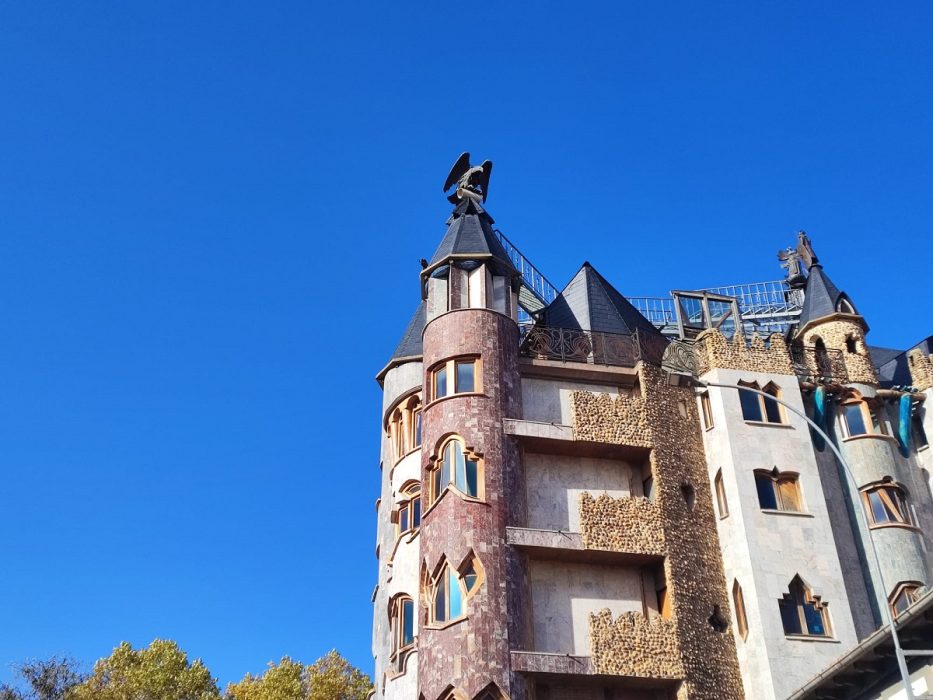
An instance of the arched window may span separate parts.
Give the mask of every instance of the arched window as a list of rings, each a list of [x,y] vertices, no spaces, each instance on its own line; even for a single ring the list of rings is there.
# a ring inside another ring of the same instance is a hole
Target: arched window
[[[391,660],[397,672],[405,672],[405,663],[415,644],[415,608],[413,599],[405,595],[395,598],[390,604],[390,627],[392,638]]]
[[[729,514],[728,506],[723,481],[722,471],[720,468],[716,474],[714,481],[714,488],[716,496],[718,510],[718,514],[720,519],[727,517]]]
[[[862,489],[862,499],[867,512],[870,525],[879,526],[900,526],[913,527],[913,521],[906,491],[891,480],[886,480],[880,483],[871,485]]]
[[[777,510],[793,512],[802,512],[802,508],[798,477],[797,473],[785,472],[779,472],[776,468],[771,471],[755,470],[756,487],[760,506],[763,510]]]
[[[778,600],[785,635],[794,635],[826,637],[830,636],[826,604],[822,602],[818,596],[814,596],[799,575],[795,575],[789,586],[788,593]]]
[[[740,389],[740,399],[744,420],[753,422],[784,423],[784,414],[781,405],[765,396],[754,392]],[[748,382],[740,381],[739,385],[763,392],[780,400],[781,392],[778,386],[773,383],[769,383],[762,388],[755,382]]]
[[[421,505],[420,484],[416,482],[412,482],[403,486],[400,492],[400,500],[397,513],[397,538],[409,532],[417,531],[420,526],[421,514]]]
[[[911,581],[899,583],[889,597],[889,602],[892,614],[895,618],[906,611],[910,606],[919,599],[922,586],[921,582]]]
[[[824,341],[818,336],[814,336],[813,343],[814,353],[816,357],[817,372],[820,376],[829,377],[833,376],[832,362],[830,358]]]
[[[465,615],[465,602],[477,589],[482,582],[483,576],[482,568],[477,559],[471,554],[458,571],[445,561],[437,570],[430,584],[431,612],[431,622],[441,624],[456,620]]]
[[[863,399],[859,392],[852,392],[842,404],[841,408],[847,436],[854,437],[861,435],[888,435],[887,425],[883,412],[883,407],[875,402]]]
[[[482,486],[482,478],[481,461],[478,456],[466,451],[460,438],[452,437],[442,444],[439,455],[435,460],[429,471],[430,487],[430,501],[432,505],[440,496],[444,490],[452,486],[463,495],[474,498],[481,498]]]
[[[732,590],[733,604],[736,617],[736,628],[743,640],[747,639],[748,633],[748,625],[743,593],[740,585],[735,578]]]
[[[853,314],[853,315],[857,313],[853,305],[845,295],[841,295],[838,300],[836,306],[836,311],[842,313],[849,314]]]
[[[397,461],[421,445],[422,422],[421,401],[419,394],[413,394],[399,403],[390,413],[387,423],[387,435],[392,446],[395,461]]]

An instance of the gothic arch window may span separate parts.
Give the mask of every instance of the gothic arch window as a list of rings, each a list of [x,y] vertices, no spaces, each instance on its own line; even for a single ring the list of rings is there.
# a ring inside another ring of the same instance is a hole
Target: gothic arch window
[[[905,489],[888,477],[884,480],[862,488],[861,492],[863,504],[866,510],[870,527],[913,527],[914,523],[909,503],[908,494]]]
[[[743,593],[742,588],[737,579],[734,579],[732,591],[733,605],[736,617],[736,629],[742,639],[746,641],[748,634],[748,625]]]
[[[833,375],[832,364],[826,345],[822,338],[818,336],[813,336],[813,343],[814,353],[816,357],[817,371],[819,375],[828,377]]]
[[[390,603],[390,627],[392,638],[392,643],[390,659],[396,672],[405,673],[405,664],[415,645],[415,608],[413,599],[403,594],[393,599]]]
[[[505,696],[496,684],[497,683],[492,682],[482,690],[475,696],[474,700],[506,700]]]
[[[397,528],[396,534],[398,538],[410,532],[415,532],[420,528],[421,512],[421,487],[419,482],[413,481],[405,484],[400,491],[400,499],[395,519]]]
[[[432,624],[443,625],[465,617],[467,601],[472,597],[483,583],[485,576],[481,563],[471,552],[458,569],[444,559],[436,570],[429,583],[429,618]]]
[[[721,469],[719,469],[714,479],[714,488],[716,497],[719,519],[726,518],[729,514],[728,503],[726,497]]]
[[[467,498],[482,499],[484,491],[482,461],[479,456],[467,450],[461,438],[452,435],[443,442],[428,471],[429,485],[429,498],[432,505],[437,501],[446,489],[452,488]]]
[[[920,592],[923,584],[916,581],[900,582],[894,589],[889,597],[889,602],[892,614],[896,618],[903,613],[915,602],[921,597]]]
[[[803,512],[802,501],[799,483],[799,475],[792,472],[779,472],[776,468],[770,471],[764,470],[755,470],[755,479],[760,508],[764,510],[772,510],[792,512]]]
[[[757,382],[751,382],[739,381],[739,385],[751,389],[764,392],[767,396],[745,390],[740,389],[740,401],[744,420],[752,422],[762,422],[779,424],[785,422],[783,407],[775,401],[768,398],[769,395],[777,399],[781,399],[781,389],[771,381],[762,388]]]
[[[422,423],[421,398],[417,392],[402,399],[398,404],[389,414],[386,425],[386,431],[392,450],[395,462],[421,446]]]
[[[799,575],[795,575],[788,587],[788,592],[779,599],[779,605],[781,617],[785,634],[789,636],[804,636],[827,637],[831,636],[827,608],[827,604],[822,601],[819,596],[815,596]]]

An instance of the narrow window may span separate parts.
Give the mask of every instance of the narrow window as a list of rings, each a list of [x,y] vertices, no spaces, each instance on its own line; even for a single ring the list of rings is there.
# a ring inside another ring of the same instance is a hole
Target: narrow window
[[[779,600],[779,604],[784,631],[786,635],[829,636],[828,625],[826,615],[826,605],[813,595],[798,574],[791,582],[787,593]]]
[[[783,423],[783,417],[780,404],[768,397],[780,398],[780,390],[773,384],[769,384],[764,388],[764,392],[769,396],[759,397],[763,400],[765,411],[765,416],[768,423]]]
[[[719,514],[720,519],[727,517],[729,513],[723,481],[722,473],[721,469],[718,470],[714,480],[714,484]]]
[[[401,494],[402,500],[400,501],[398,513],[398,527],[397,536],[399,537],[411,531],[417,530],[420,525],[420,512],[421,508],[420,489],[420,484],[414,483],[402,489]]]
[[[420,410],[414,414],[414,446],[421,446],[422,442],[422,414]]]
[[[703,419],[704,429],[708,430],[714,427],[710,398],[708,391],[701,393],[700,397]]]
[[[433,393],[433,398],[437,399],[447,396],[447,370],[446,365],[435,370],[434,374]]]
[[[856,339],[852,335],[848,335],[845,340],[846,348],[847,352],[851,354],[857,353]]]
[[[922,584],[915,582],[905,582],[898,585],[895,589],[889,599],[892,615],[896,618],[907,610],[920,597],[919,592]]]
[[[777,509],[777,501],[774,489],[774,483],[771,477],[766,474],[756,473],[755,477],[758,496],[759,504],[762,509]]]
[[[472,359],[468,361],[456,361],[456,393],[466,393],[474,391],[474,369],[475,363]]]
[[[748,634],[748,626],[743,594],[742,589],[737,580],[734,580],[732,592],[734,610],[735,608],[737,630],[742,639],[746,641]]]
[[[863,499],[868,515],[870,524],[885,525],[901,525],[908,526],[912,525],[912,520],[905,491],[892,483],[886,483],[868,488],[863,491]]]
[[[848,436],[854,436],[867,434],[867,430],[861,402],[845,404],[843,408],[847,429]]]
[[[396,671],[400,672],[404,670],[405,662],[414,645],[414,603],[412,599],[406,596],[396,599],[392,604],[390,622],[392,634],[392,642],[391,657]]]
[[[745,389],[740,389],[740,400],[744,421],[762,422],[763,418],[759,395]],[[738,382],[742,386],[746,386],[758,390],[757,384],[752,383]]]

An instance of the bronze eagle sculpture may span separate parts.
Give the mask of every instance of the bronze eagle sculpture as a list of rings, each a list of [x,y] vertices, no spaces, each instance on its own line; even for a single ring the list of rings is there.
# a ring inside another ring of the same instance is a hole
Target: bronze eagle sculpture
[[[447,192],[456,183],[456,190],[447,197],[450,202],[456,204],[466,196],[476,200],[486,201],[492,168],[492,162],[488,159],[478,166],[470,166],[470,153],[464,152],[458,158],[452,167],[444,185],[443,191]]]

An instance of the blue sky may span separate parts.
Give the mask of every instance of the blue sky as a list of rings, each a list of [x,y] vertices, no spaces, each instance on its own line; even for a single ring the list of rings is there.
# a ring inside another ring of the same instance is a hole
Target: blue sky
[[[588,259],[625,294],[636,295],[780,277],[775,254],[805,228],[830,275],[868,316],[873,344],[906,347],[933,332],[929,308],[933,207],[933,7],[928,3],[537,3],[381,4],[253,2],[50,3],[37,1],[0,5],[0,327],[0,471],[0,682],[14,660],[67,652],[88,665],[123,639],[142,645],[157,636],[175,639],[226,683],[285,654],[310,661],[334,647],[370,672],[370,597],[376,577],[374,503],[378,491],[379,389],[373,378],[389,356],[418,300],[418,260],[433,253],[449,209],[440,190],[448,168],[462,149],[496,161],[488,207],[499,225],[559,287]]]

